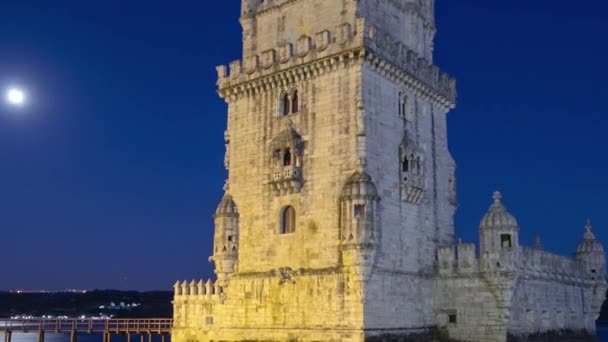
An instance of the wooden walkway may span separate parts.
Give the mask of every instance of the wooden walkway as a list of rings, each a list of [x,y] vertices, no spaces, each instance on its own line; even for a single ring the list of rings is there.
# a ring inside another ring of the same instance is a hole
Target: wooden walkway
[[[77,338],[78,334],[89,334],[98,333],[103,335],[103,342],[110,342],[113,334],[122,335],[123,341],[132,342],[133,335],[139,335],[141,342],[145,342],[145,336],[148,336],[148,341],[152,342],[153,335],[161,335],[161,342],[166,342],[166,337],[170,335],[173,324],[173,319],[60,319],[25,319],[23,320],[8,320],[0,321],[0,332],[4,332],[4,342],[11,342],[12,333],[38,333],[38,342],[44,342],[45,333],[63,333],[70,334],[70,342],[77,342]]]

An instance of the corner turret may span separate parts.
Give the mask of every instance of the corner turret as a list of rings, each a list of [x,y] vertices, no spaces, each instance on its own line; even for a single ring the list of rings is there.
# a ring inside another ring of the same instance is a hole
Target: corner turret
[[[519,253],[519,227],[517,221],[514,216],[509,213],[502,202],[502,196],[500,192],[495,192],[493,196],[494,202],[490,207],[487,213],[481,221],[479,229],[481,262],[483,271],[495,271],[514,270],[516,263],[516,258]]]
[[[364,172],[357,172],[349,178],[343,188],[340,203],[341,248],[343,265],[347,267],[351,267],[356,277],[361,280],[367,279],[370,275],[377,246],[376,229],[377,206],[379,199],[376,188],[370,176]]]
[[[239,220],[239,216],[238,209],[233,199],[229,194],[225,194],[220,203],[214,216],[215,221],[214,254],[208,259],[215,263],[215,271],[220,286],[226,286],[229,280],[230,275],[235,272],[235,266],[238,258]]]
[[[592,231],[593,227],[589,219],[585,227],[585,232],[582,240],[578,246],[575,255],[576,259],[583,261],[587,266],[587,271],[592,278],[603,279],[605,278],[606,268],[606,264],[605,251],[602,245],[596,238]]]

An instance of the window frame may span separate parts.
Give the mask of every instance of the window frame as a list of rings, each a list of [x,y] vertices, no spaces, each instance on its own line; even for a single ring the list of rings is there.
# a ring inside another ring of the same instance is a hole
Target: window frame
[[[295,208],[291,205],[287,205],[281,209],[280,213],[279,222],[279,235],[283,236],[288,235],[292,235],[296,233],[297,229],[297,216]],[[287,217],[289,211],[293,212],[293,218]],[[293,222],[288,226],[288,220]],[[292,229],[288,231],[290,225]]]

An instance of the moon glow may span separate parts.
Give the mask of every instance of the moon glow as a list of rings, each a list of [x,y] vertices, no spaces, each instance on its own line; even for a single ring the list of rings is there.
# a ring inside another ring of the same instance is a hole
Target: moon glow
[[[12,106],[20,107],[24,105],[27,97],[25,92],[22,88],[11,87],[6,90],[5,98],[8,104]]]

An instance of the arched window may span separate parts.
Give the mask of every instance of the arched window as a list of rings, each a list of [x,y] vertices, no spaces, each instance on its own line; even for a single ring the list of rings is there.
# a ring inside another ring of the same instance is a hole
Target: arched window
[[[283,166],[290,166],[292,162],[292,158],[291,151],[289,148],[287,148],[283,156]]]
[[[291,206],[286,206],[282,211],[281,215],[281,219],[280,234],[288,234],[295,233],[296,225],[296,216],[295,209]]]
[[[289,115],[290,111],[290,104],[289,97],[287,93],[282,93],[280,99],[280,116],[284,116]]]
[[[295,90],[292,92],[291,99],[291,113],[295,113],[294,114],[299,112],[299,99],[298,92],[299,91]]]
[[[407,96],[401,92],[399,94],[398,109],[399,117],[405,119],[407,114],[407,105],[408,99],[407,101]]]
[[[404,157],[403,159],[402,168],[402,172],[406,173],[410,171],[410,162],[407,157]]]

